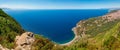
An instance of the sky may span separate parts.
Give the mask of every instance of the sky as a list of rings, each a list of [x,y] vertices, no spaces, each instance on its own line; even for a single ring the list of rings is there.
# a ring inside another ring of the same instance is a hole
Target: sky
[[[0,8],[4,8],[19,9],[94,9],[109,8],[120,8],[120,0],[0,0]]]

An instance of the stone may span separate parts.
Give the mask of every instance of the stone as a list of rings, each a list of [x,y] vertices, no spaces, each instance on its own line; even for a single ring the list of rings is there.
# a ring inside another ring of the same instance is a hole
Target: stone
[[[14,49],[17,50],[31,50],[31,47],[35,40],[34,35],[32,32],[26,32],[24,33],[20,36],[16,36],[15,40],[15,44],[18,46]]]

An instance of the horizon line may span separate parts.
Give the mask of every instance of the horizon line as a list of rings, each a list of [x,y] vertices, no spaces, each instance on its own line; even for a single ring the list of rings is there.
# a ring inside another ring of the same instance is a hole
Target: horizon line
[[[25,9],[30,10],[60,10],[58,9],[63,10],[61,9],[65,10],[64,9],[70,10],[75,9],[73,10],[77,9],[75,10],[80,9],[120,9],[120,8],[43,8],[45,9],[41,8],[4,8],[0,7],[0,9],[4,9],[15,10],[27,10]]]

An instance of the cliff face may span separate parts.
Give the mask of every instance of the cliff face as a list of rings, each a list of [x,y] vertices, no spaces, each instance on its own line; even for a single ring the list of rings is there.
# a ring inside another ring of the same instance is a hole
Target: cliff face
[[[118,11],[111,12],[103,16],[94,18],[91,18],[87,20],[83,20],[77,23],[76,28],[75,26],[73,31],[78,35],[81,37],[78,42],[76,42],[74,46],[77,46],[77,49],[82,49],[80,48],[84,49],[82,48],[92,50],[96,49],[100,50],[104,50],[108,49],[108,50],[112,49],[112,50],[116,49],[120,49],[120,44],[119,46],[120,42],[120,10],[116,10]]]

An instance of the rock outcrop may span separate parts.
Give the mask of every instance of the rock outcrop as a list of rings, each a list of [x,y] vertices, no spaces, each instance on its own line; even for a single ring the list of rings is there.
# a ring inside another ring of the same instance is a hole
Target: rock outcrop
[[[8,48],[4,48],[1,44],[0,46],[0,50],[10,50]],[[12,49],[11,48],[11,50],[12,50]]]
[[[35,40],[34,35],[32,32],[26,32],[24,33],[20,36],[16,36],[15,41],[15,45],[17,46],[13,49],[10,49],[6,48],[1,45],[0,46],[0,50],[31,50],[32,44],[33,44]]]
[[[15,43],[17,46],[15,49],[16,50],[31,50],[31,47],[34,41],[35,41],[34,34],[30,32],[26,32],[24,33],[20,36],[16,36]]]

